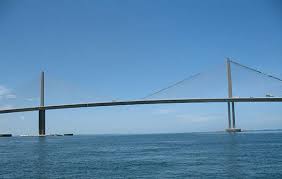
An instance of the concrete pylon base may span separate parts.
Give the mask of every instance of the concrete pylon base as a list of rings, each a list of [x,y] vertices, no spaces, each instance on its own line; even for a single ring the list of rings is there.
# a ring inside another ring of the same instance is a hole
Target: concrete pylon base
[[[226,132],[241,132],[243,131],[239,128],[230,128],[226,129]]]

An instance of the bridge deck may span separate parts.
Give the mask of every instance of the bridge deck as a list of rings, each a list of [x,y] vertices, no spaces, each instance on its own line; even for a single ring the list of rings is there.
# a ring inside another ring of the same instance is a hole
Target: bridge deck
[[[0,110],[0,114],[6,113],[25,112],[29,111],[48,110],[62,109],[75,108],[96,107],[109,106],[113,106],[134,105],[155,104],[167,104],[188,103],[209,103],[240,102],[282,102],[282,97],[280,98],[272,97],[274,98],[208,98],[180,99],[176,99],[154,100],[146,100],[124,101],[120,101],[102,102],[88,103],[66,104],[56,105],[52,105],[41,107],[39,106],[35,107],[19,108]]]

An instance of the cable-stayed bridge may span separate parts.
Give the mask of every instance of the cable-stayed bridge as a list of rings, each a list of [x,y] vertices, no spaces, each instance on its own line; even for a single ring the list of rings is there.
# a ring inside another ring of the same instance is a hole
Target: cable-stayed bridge
[[[0,114],[22,112],[35,111],[39,111],[39,135],[44,136],[46,131],[45,130],[45,112],[49,110],[79,108],[99,107],[112,106],[138,105],[157,104],[197,103],[227,103],[227,110],[228,114],[227,118],[228,122],[228,126],[227,131],[232,132],[236,132],[241,130],[236,128],[235,103],[250,102],[282,102],[282,97],[275,97],[271,94],[267,94],[262,97],[243,97],[233,96],[232,72],[231,67],[231,63],[241,68],[243,68],[258,74],[265,77],[282,83],[281,79],[271,75],[269,75],[260,71],[243,65],[229,59],[227,59],[226,64],[226,74],[228,94],[227,98],[180,98],[158,99],[151,99],[151,98],[167,91],[171,89],[175,88],[185,82],[193,79],[199,77],[200,73],[191,76],[175,83],[169,86],[152,93],[148,95],[143,98],[136,100],[123,100],[103,102],[74,103],[72,104],[46,105],[45,104],[45,92],[44,71],[41,75],[40,86],[40,105],[33,107],[9,108],[10,109],[0,109]]]

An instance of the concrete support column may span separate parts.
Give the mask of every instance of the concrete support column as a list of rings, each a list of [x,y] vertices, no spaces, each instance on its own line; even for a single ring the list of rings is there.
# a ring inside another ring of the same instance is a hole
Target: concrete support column
[[[44,136],[45,134],[45,110],[39,110],[39,136]]]
[[[39,136],[44,136],[45,134],[45,111],[44,109],[40,109],[39,112]],[[40,107],[44,107],[44,72],[41,72],[40,88]]]
[[[235,130],[236,127],[235,120],[235,105],[233,101],[232,103],[232,120],[233,118],[232,122],[232,126]]]
[[[228,127],[230,130],[231,126],[231,115],[230,102],[226,103],[228,104]]]

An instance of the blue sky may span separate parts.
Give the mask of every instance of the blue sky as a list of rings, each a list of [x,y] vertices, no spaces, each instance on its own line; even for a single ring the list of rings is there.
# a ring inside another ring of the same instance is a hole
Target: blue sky
[[[224,70],[224,59],[228,56],[236,59],[240,63],[257,68],[281,78],[282,74],[282,5],[280,0],[239,0],[235,1],[227,0],[202,1],[182,0],[175,1],[155,0],[116,1],[112,0],[104,1],[26,1],[14,1],[2,0],[0,6],[0,86],[7,91],[14,91],[18,103],[23,103],[18,97],[21,90],[34,92],[38,89],[37,82],[29,86],[29,81],[37,80],[41,70],[46,71],[46,79],[50,78],[54,81],[53,85],[46,87],[47,103],[76,102],[81,98],[92,99],[97,96],[106,96],[110,99],[133,99],[142,97],[149,93],[195,73],[206,71],[215,66],[223,65],[222,70]],[[212,105],[171,105],[149,106],[96,109],[68,110],[48,112],[47,117],[47,129],[51,132],[105,133],[139,133],[172,132],[207,131],[224,129],[226,125],[226,104]],[[239,123],[241,128],[282,128],[282,121],[281,104],[244,104],[238,106]],[[37,113],[0,115],[0,131],[12,133],[37,133]],[[212,85],[212,90],[225,96],[227,89],[215,90]],[[2,100],[1,105],[13,104]],[[195,88],[201,83],[196,81]],[[273,119],[266,119],[271,114]],[[51,95],[51,91],[58,94]],[[257,111],[250,114],[250,110]]]

